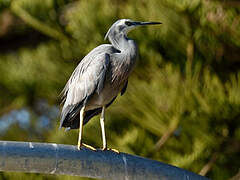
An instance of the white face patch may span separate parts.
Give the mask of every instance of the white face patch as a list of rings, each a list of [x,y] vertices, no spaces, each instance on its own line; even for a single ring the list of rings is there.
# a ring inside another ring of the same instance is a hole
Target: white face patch
[[[117,25],[125,25],[125,22],[128,20],[125,19],[121,19]]]
[[[126,21],[133,22],[135,22],[130,19],[121,19],[119,20],[113,24],[106,34],[105,37],[105,39],[110,36],[116,36],[116,34],[121,34],[128,35],[126,34],[135,27],[137,26],[132,25],[128,25],[127,26]]]
[[[122,19],[118,21],[115,25],[117,28],[118,26],[118,30],[124,33],[125,34],[126,34],[131,30],[135,27],[134,26],[130,26],[126,25],[126,21],[128,21],[132,22],[132,20],[128,19]]]
[[[132,22],[132,20],[128,19],[122,19],[118,21],[116,25],[124,25],[125,26],[126,25],[125,22],[128,21]]]

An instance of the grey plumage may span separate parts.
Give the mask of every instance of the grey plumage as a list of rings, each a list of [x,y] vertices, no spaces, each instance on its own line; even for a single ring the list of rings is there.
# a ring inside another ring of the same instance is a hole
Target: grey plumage
[[[111,55],[111,61],[120,61],[112,54],[120,52],[110,45],[104,44],[94,49],[82,60],[73,73],[69,80],[64,89],[63,95],[65,100],[64,105],[62,111],[62,115],[61,122],[60,126],[74,128],[72,129],[79,128],[79,126],[74,125],[75,123],[79,124],[78,118],[74,121],[84,103],[88,104],[86,110],[87,116],[85,116],[84,124],[87,122],[89,116],[93,113],[96,115],[100,113],[98,109],[105,105],[109,104],[117,95],[118,92],[121,91],[122,84],[126,82],[126,80],[122,79],[123,82],[121,82],[120,78],[117,78],[116,73],[120,71],[119,67],[113,68],[117,65],[109,60]],[[110,89],[106,89],[107,86]],[[100,103],[94,103],[95,101]],[[104,81],[107,79],[109,81]],[[105,88],[103,92],[104,86]]]
[[[149,22],[137,22],[127,19],[121,19],[114,23],[108,31],[104,39],[108,38],[111,44],[103,44],[93,49],[90,53],[86,55],[75,69],[62,92],[63,101],[64,105],[62,109],[60,127],[64,127],[72,129],[79,128],[80,123],[79,118],[80,109],[81,111],[82,107],[84,111],[83,124],[87,123],[92,117],[102,112],[103,108],[108,107],[116,98],[119,93],[123,95],[126,90],[128,82],[128,78],[132,71],[135,65],[138,53],[138,49],[135,42],[127,37],[127,33],[136,26],[152,24],[159,24],[161,23]]]

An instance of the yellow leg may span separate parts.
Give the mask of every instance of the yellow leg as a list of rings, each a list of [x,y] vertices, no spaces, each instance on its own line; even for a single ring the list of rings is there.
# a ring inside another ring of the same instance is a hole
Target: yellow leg
[[[103,106],[100,119],[101,130],[102,134],[103,148],[101,149],[106,150],[107,150],[107,145],[105,131],[104,120],[105,110],[105,106]]]
[[[102,150],[110,150],[119,154],[119,151],[115,149],[107,148],[107,144],[105,130],[104,122],[105,118],[105,106],[103,106],[101,114],[100,121],[102,136],[103,146]]]
[[[84,115],[85,106],[84,105],[80,111],[80,120],[79,131],[78,144],[77,147],[79,151],[82,144],[81,142],[82,138],[83,125],[83,121]]]

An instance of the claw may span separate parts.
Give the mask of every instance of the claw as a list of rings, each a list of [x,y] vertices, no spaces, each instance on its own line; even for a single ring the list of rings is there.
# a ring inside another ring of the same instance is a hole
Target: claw
[[[103,151],[108,151],[106,150],[111,151],[112,151],[118,154],[120,154],[120,152],[118,150],[110,148],[102,148]]]
[[[110,148],[105,148],[107,147],[103,148],[102,147],[102,151],[110,150],[108,149]]]

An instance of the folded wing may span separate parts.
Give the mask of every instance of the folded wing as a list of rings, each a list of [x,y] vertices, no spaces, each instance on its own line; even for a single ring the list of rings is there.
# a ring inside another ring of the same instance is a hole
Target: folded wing
[[[64,89],[62,93],[64,106],[63,107],[61,115],[60,127],[71,127],[75,118],[79,113],[80,110],[87,101],[87,99],[91,97],[94,93],[100,93],[103,88],[107,70],[109,66],[110,61],[110,57],[108,53],[97,53],[96,55],[92,54],[88,56],[88,55],[82,60],[72,74]]]

